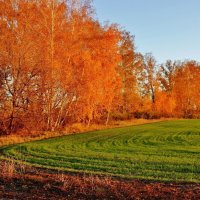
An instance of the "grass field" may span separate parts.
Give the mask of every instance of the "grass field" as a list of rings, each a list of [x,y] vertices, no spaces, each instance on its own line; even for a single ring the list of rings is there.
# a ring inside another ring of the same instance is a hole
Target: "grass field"
[[[22,160],[30,164],[73,172],[82,172],[132,178],[151,179],[155,180],[200,182],[200,120],[177,120],[172,121],[160,122],[155,123],[128,127],[111,129],[80,134],[66,136],[16,145],[4,148],[1,151],[2,155],[12,157],[16,159]]]

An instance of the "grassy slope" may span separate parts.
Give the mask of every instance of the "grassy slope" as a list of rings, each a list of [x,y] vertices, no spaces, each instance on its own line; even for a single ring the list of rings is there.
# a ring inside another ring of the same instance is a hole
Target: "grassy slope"
[[[71,135],[47,140],[32,142],[5,148],[2,151],[3,154],[34,164],[41,165],[50,168],[58,168],[62,170],[95,173],[132,178],[137,178],[161,180],[188,181],[200,182],[200,120],[179,120],[177,121],[170,121],[113,129],[91,132],[84,134]]]

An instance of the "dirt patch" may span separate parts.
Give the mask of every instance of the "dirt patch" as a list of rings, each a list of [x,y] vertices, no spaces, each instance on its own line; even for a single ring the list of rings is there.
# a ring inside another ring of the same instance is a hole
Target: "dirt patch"
[[[51,171],[43,169],[38,169],[30,167],[27,167],[25,171],[19,173],[19,169],[16,169],[16,173],[11,177],[7,178],[1,175],[0,178],[0,199],[6,200],[9,199],[15,199],[19,200],[32,199],[38,200],[42,199],[57,200],[67,199],[71,200],[106,199],[116,200],[118,199],[122,200],[129,199],[165,199],[167,200],[172,199],[200,199],[200,184],[184,183],[168,183],[147,181],[115,179],[115,178],[104,177],[85,175],[84,174],[80,175],[63,174],[55,171]]]

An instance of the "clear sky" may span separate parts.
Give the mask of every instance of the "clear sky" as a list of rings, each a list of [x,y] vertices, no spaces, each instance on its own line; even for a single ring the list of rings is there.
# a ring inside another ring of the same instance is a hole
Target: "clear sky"
[[[159,63],[161,63],[168,59],[176,60],[193,59],[200,61],[200,0],[93,0],[94,5],[98,19],[102,22],[108,21],[112,23],[118,23],[132,34],[135,35],[135,43],[138,51],[143,53],[152,52]]]

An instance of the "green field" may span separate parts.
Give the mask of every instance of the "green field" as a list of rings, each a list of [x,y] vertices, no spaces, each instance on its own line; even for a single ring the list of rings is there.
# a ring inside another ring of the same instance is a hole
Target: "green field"
[[[1,150],[3,155],[15,158],[35,165],[74,172],[82,172],[108,175],[131,178],[150,179],[156,180],[177,181],[187,181],[200,182],[200,120],[175,120],[142,125],[120,128],[111,129],[67,136],[45,140],[26,143],[18,145],[7,147]]]

